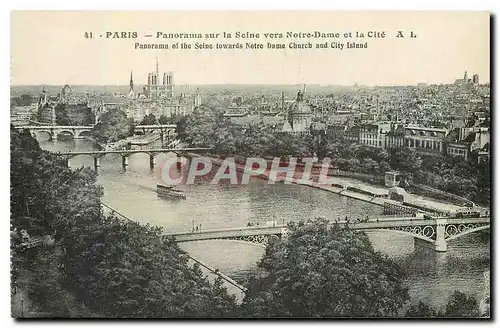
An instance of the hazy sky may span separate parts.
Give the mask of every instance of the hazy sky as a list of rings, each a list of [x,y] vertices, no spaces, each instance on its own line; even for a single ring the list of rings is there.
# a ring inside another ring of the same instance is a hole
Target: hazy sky
[[[490,60],[489,47],[489,13],[481,12],[225,12],[104,12],[100,11],[64,12],[33,11],[29,12],[12,12],[11,17],[11,84],[40,84],[59,85],[63,84],[126,85],[133,70],[135,84],[147,84],[147,73],[154,69],[155,57],[159,58],[160,72],[173,71],[175,84],[295,84],[299,83],[349,85],[356,83],[370,85],[393,85],[426,83],[451,83],[467,70],[469,75],[479,74],[481,83],[489,81]],[[337,32],[341,34],[374,31],[386,31],[386,38],[372,39],[341,38],[328,40],[344,43],[351,41],[368,42],[368,49],[238,50],[134,50],[134,43],[172,43],[177,40],[145,38],[144,34],[169,33],[221,33],[225,31],[261,33],[261,39],[240,39],[186,40],[190,43],[200,42],[221,43],[271,42],[288,44],[293,41],[302,42],[325,43],[327,39],[265,39],[263,32]],[[106,39],[104,34],[109,31],[138,32],[138,39]],[[417,38],[396,39],[397,30],[403,30],[406,35],[412,30],[417,34]],[[95,39],[85,39],[84,32],[92,32]]]

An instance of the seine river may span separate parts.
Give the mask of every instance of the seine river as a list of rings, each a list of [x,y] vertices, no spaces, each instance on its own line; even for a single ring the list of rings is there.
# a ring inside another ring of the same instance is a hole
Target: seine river
[[[191,231],[194,225],[201,225],[201,229],[209,229],[246,226],[250,222],[264,224],[272,219],[279,222],[306,218],[321,217],[332,219],[339,217],[363,217],[382,214],[381,207],[323,191],[303,186],[278,184],[269,185],[264,181],[256,181],[244,186],[199,184],[180,187],[186,192],[187,200],[171,201],[157,198],[155,191],[158,173],[150,171],[148,154],[135,154],[130,157],[126,172],[122,171],[120,155],[113,154],[102,157],[98,181],[104,188],[103,201],[131,219],[144,223],[161,226],[167,231]],[[484,271],[489,270],[490,260],[489,233],[474,233],[452,241],[447,253],[437,253],[415,248],[413,238],[389,231],[367,232],[375,248],[393,258],[408,271],[406,282],[413,302],[424,301],[434,306],[444,306],[455,289],[481,299],[485,290]],[[264,248],[241,242],[220,240],[183,243],[181,247],[195,257],[216,268],[239,281],[244,281],[248,272],[254,268],[264,252]],[[42,134],[38,139],[42,148],[53,151],[73,151],[94,149],[91,143],[85,140],[65,141],[47,141]],[[89,156],[79,156],[71,159],[71,167],[93,166],[93,159]],[[157,163],[174,154],[159,154],[156,158]]]

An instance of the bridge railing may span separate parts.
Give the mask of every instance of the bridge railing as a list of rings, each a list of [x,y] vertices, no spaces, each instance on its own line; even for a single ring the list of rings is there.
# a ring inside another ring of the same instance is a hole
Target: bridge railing
[[[181,250],[178,250],[180,253],[186,256],[190,259],[197,263],[201,266],[203,267],[213,274],[217,275],[218,276],[227,282],[234,286],[240,290],[245,293],[248,289],[239,284],[231,278],[228,276],[222,273],[217,269],[214,269],[201,261],[189,255],[188,253]]]
[[[108,150],[92,150],[86,151],[64,152],[60,152],[54,153],[60,155],[81,155],[90,154],[88,155],[97,154],[110,154],[114,153],[121,154],[147,153],[155,153],[176,152],[199,151],[205,151],[214,149],[212,148],[203,148],[158,148],[142,149]]]
[[[102,207],[108,210],[113,214],[117,215],[119,218],[132,222],[136,222],[121,213],[112,207],[108,205],[103,202],[101,202]]]

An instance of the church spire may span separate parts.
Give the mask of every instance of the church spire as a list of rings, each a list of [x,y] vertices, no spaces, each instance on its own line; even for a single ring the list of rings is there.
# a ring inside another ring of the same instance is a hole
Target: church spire
[[[159,73],[158,58],[157,56],[156,58],[156,72],[157,76]]]
[[[134,86],[133,81],[133,79],[132,70],[130,76],[130,81],[129,86],[130,84],[130,89],[132,90]]]

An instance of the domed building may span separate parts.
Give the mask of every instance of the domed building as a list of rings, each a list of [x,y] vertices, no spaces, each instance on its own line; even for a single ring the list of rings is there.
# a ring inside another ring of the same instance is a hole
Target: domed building
[[[64,101],[68,100],[72,97],[73,93],[71,87],[67,84],[65,84],[61,91],[60,97],[62,101]]]
[[[72,94],[72,90],[70,86],[68,84],[64,84],[66,85],[62,88],[61,95],[64,96],[68,96]]]
[[[294,133],[309,133],[313,115],[312,111],[309,105],[303,100],[304,94],[300,90],[297,94],[296,101],[291,104],[288,111],[288,119],[285,123],[283,127],[283,132]]]

